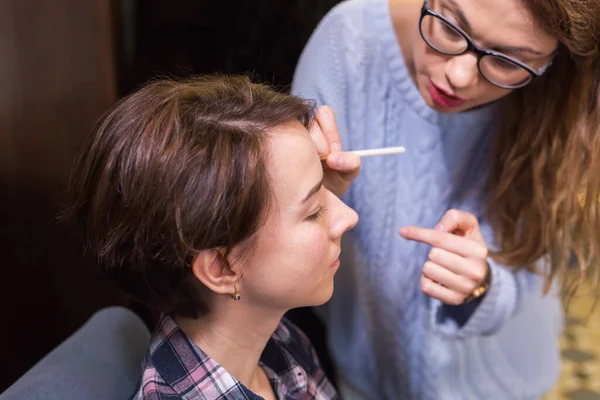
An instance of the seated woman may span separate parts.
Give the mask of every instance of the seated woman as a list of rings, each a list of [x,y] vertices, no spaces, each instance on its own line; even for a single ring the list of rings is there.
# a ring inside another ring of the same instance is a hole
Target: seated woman
[[[304,334],[281,317],[293,307],[322,305],[332,294],[342,234],[356,224],[359,216],[324,187],[322,164],[308,129],[322,137],[321,121],[309,122],[312,106],[299,98],[275,92],[244,77],[206,77],[183,81],[157,80],[119,102],[101,121],[85,143],[74,168],[71,186],[75,212],[83,230],[87,250],[128,293],[162,311],[163,317],[154,334],[134,399],[330,399],[338,396],[320,366],[315,353]]]

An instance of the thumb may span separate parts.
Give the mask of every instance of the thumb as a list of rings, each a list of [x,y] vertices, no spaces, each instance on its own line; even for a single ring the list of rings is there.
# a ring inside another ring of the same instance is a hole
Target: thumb
[[[438,231],[458,234],[475,240],[481,243],[486,243],[481,233],[479,226],[479,222],[476,216],[471,213],[454,209],[446,212],[434,229]]]
[[[357,176],[361,165],[361,159],[359,156],[349,152],[339,152],[337,153],[333,153],[327,158],[326,163],[328,167],[334,170],[341,172],[350,172],[355,173]]]

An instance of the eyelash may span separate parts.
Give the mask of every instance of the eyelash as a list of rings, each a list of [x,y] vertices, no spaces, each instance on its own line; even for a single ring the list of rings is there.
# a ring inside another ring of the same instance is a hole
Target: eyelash
[[[311,221],[315,221],[317,220],[325,213],[326,209],[323,207],[321,207],[317,212],[307,217],[307,220]]]

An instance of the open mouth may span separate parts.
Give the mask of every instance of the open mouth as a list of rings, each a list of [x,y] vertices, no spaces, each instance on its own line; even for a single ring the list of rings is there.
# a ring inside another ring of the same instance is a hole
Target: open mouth
[[[429,83],[429,91],[433,101],[435,104],[444,108],[455,108],[460,106],[465,103],[465,100],[450,94],[436,85],[430,80]]]

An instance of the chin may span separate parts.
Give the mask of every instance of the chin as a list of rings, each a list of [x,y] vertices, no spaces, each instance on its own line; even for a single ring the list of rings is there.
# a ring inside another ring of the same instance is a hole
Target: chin
[[[310,306],[318,306],[322,305],[326,303],[330,300],[333,295],[333,293],[334,287],[333,280],[329,286],[330,287],[324,288],[318,292],[318,296],[319,297],[315,296],[314,300]],[[315,295],[317,294],[316,292]]]

